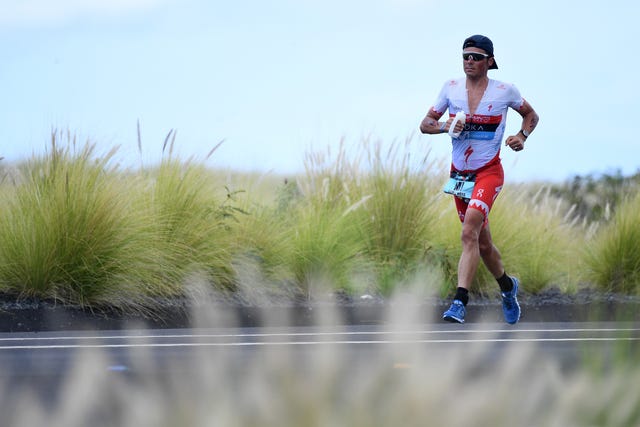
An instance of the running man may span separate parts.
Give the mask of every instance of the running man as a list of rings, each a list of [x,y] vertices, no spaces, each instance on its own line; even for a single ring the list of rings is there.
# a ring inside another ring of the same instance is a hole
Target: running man
[[[518,152],[523,150],[527,139],[538,123],[539,117],[529,103],[523,97],[514,85],[488,78],[488,70],[497,68],[492,41],[483,35],[474,35],[464,40],[462,54],[465,77],[447,81],[419,127],[423,134],[439,134],[448,132],[457,113],[462,110],[466,116],[466,123],[457,122],[454,128],[455,133],[461,131],[460,137],[452,137],[452,155],[451,178],[445,187],[446,192],[453,194],[458,215],[462,223],[461,243],[462,253],[459,261],[457,290],[450,308],[444,312],[443,319],[452,322],[464,323],[471,284],[481,259],[496,279],[501,291],[503,310],[506,323],[516,324],[521,316],[517,297],[519,281],[505,272],[500,252],[492,241],[488,218],[491,208],[503,185],[504,175],[499,155],[506,124],[507,111],[511,107],[523,117],[520,132],[506,138],[505,145]],[[438,122],[447,109],[450,115],[442,122]]]

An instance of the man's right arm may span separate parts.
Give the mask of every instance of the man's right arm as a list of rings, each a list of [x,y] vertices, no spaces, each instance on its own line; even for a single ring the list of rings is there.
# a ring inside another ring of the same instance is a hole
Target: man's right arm
[[[441,118],[442,114],[437,112],[432,108],[430,108],[428,113],[422,121],[420,125],[420,131],[424,134],[438,134],[448,132],[449,126],[451,122],[451,119],[446,122],[440,123],[438,120]]]

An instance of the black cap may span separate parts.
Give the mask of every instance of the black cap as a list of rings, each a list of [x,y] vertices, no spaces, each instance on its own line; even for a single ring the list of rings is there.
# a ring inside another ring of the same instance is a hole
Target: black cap
[[[493,43],[488,37],[481,35],[474,35],[469,37],[464,41],[463,45],[463,49],[470,47],[474,47],[482,49],[491,57],[494,57]],[[497,63],[496,63],[494,58],[494,63],[488,69],[498,69]]]

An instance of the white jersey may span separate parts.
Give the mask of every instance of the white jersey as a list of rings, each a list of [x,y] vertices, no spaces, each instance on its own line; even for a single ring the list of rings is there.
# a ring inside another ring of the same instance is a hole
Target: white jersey
[[[452,164],[458,171],[472,171],[477,170],[486,165],[499,155],[501,144],[505,129],[508,107],[519,110],[524,101],[517,88],[513,85],[490,79],[483,96],[473,116],[469,115],[468,97],[466,87],[466,76],[445,83],[432,109],[441,116],[448,108],[450,117],[462,110],[467,114],[465,128],[459,138],[452,138]]]

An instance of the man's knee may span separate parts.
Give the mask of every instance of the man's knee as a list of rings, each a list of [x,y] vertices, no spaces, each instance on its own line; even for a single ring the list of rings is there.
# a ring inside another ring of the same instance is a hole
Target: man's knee
[[[466,214],[462,229],[461,238],[463,245],[469,244],[478,245],[480,238],[480,234],[483,226],[484,220],[484,215],[480,212],[474,209],[469,209]]]
[[[469,227],[463,227],[461,235],[461,241],[463,245],[470,244],[478,245],[479,241],[479,232],[475,228]]]

